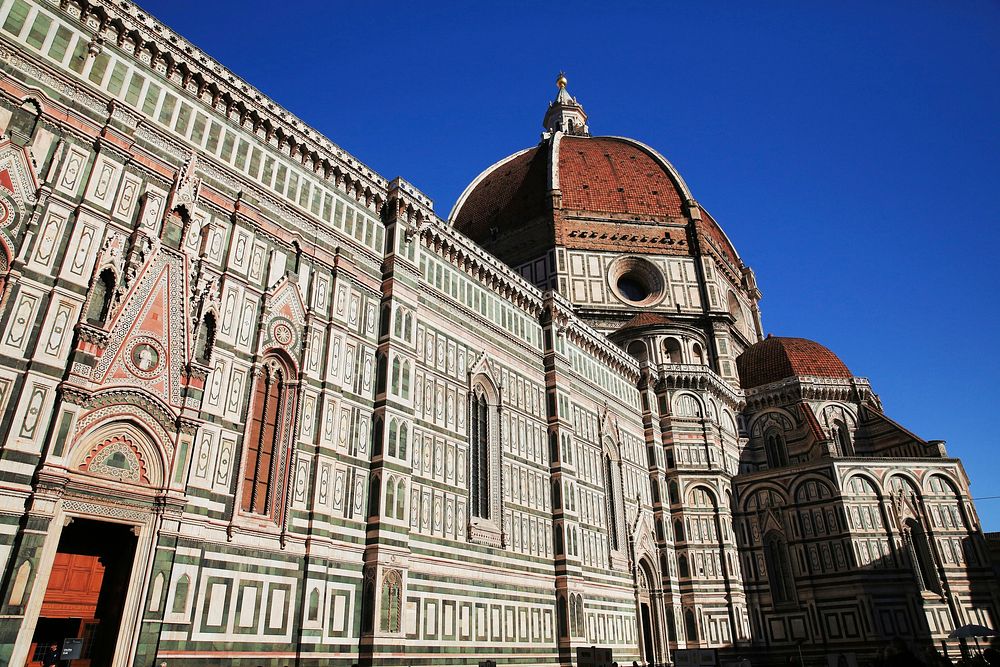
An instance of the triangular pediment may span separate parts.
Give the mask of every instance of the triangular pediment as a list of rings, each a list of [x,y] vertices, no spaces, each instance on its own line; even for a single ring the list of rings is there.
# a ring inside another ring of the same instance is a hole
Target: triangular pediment
[[[298,359],[305,322],[306,308],[297,281],[286,275],[274,288],[266,303],[264,316],[263,349],[281,348],[288,352],[291,359]]]
[[[94,371],[93,380],[104,386],[133,386],[141,388],[178,411],[181,406],[181,377],[187,358],[188,336],[186,298],[186,284],[182,259],[160,252],[155,255],[123,300],[123,304],[111,326],[109,342]]]

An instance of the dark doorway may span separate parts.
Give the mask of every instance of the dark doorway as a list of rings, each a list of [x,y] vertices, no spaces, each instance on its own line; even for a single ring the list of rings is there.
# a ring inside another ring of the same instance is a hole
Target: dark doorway
[[[651,619],[650,608],[647,603],[643,602],[640,604],[643,640],[643,657],[645,662],[649,664],[654,664],[655,660],[652,625]]]
[[[135,552],[137,539],[130,526],[83,519],[76,519],[63,529],[34,635],[28,665],[40,665],[45,649],[51,644],[61,645],[63,638],[83,638],[82,659],[73,662],[74,667],[109,667],[113,658]]]

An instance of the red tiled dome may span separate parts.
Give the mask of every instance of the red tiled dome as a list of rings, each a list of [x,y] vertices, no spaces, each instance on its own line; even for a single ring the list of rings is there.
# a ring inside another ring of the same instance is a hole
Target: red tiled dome
[[[491,229],[522,225],[550,212],[546,202],[547,184],[547,151],[540,145],[508,157],[490,167],[474,182],[474,186],[464,194],[460,206],[451,214],[454,226],[471,238],[481,243],[491,237]]]
[[[659,314],[646,311],[642,311],[634,316],[619,328],[618,331],[623,331],[653,326],[665,326],[670,324],[670,320],[666,317]]]
[[[549,193],[555,185],[561,193],[562,210],[647,219],[683,218],[683,203],[687,198],[678,177],[670,172],[660,160],[638,142],[611,137],[561,136],[556,148],[551,138],[545,139],[540,145],[517,153],[493,165],[481,174],[462,195],[451,215],[452,225],[474,240],[485,241],[494,229],[504,230],[525,225],[550,211]],[[550,175],[549,160],[558,162],[558,170]]]
[[[564,136],[560,143],[558,159],[559,165],[559,187],[562,194],[562,209],[601,213],[680,218],[683,214],[682,205],[685,198],[679,186],[656,159],[636,143],[619,138]]]
[[[797,376],[814,376],[830,378],[849,379],[853,376],[849,369],[835,354],[821,344],[802,338],[778,337],[768,336],[767,338],[748,347],[737,359],[737,363],[741,384],[744,389],[755,387]]]
[[[540,143],[493,164],[470,183],[453,207],[448,221],[459,231],[513,267],[533,264],[556,246],[574,250],[651,255],[690,256],[703,253],[713,255],[738,273],[743,263],[721,228],[694,200],[682,177],[669,161],[653,149],[633,139],[608,136],[590,136],[587,116],[579,102],[566,91],[564,79],[560,79],[559,93],[547,110],[543,125],[547,129]]]

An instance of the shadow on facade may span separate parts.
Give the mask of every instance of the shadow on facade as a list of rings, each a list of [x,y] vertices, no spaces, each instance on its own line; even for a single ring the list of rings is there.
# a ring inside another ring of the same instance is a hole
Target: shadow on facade
[[[774,606],[771,601],[775,593],[767,581],[747,582],[754,635],[762,640],[750,649],[733,651],[733,655],[749,659],[752,665],[772,667],[798,665],[833,667],[874,667],[964,664],[1000,664],[979,656],[990,645],[990,639],[964,642],[945,638],[954,629],[970,623],[995,628],[996,589],[981,534],[964,538],[965,567],[944,566],[933,539],[918,532],[889,554],[853,569],[845,575],[828,576],[810,574],[794,577],[798,602]],[[958,588],[968,582],[968,589]]]

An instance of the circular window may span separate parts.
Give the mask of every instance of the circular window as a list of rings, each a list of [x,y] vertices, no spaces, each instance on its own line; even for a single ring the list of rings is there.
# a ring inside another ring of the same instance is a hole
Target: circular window
[[[654,304],[662,298],[664,290],[664,281],[661,271],[649,261],[638,257],[621,257],[613,262],[610,269],[609,282],[612,290],[618,298],[630,305],[640,305],[645,306]]]
[[[649,296],[649,290],[641,276],[633,274],[627,274],[618,278],[617,284],[618,290],[627,300],[634,301],[641,301],[645,299]]]

